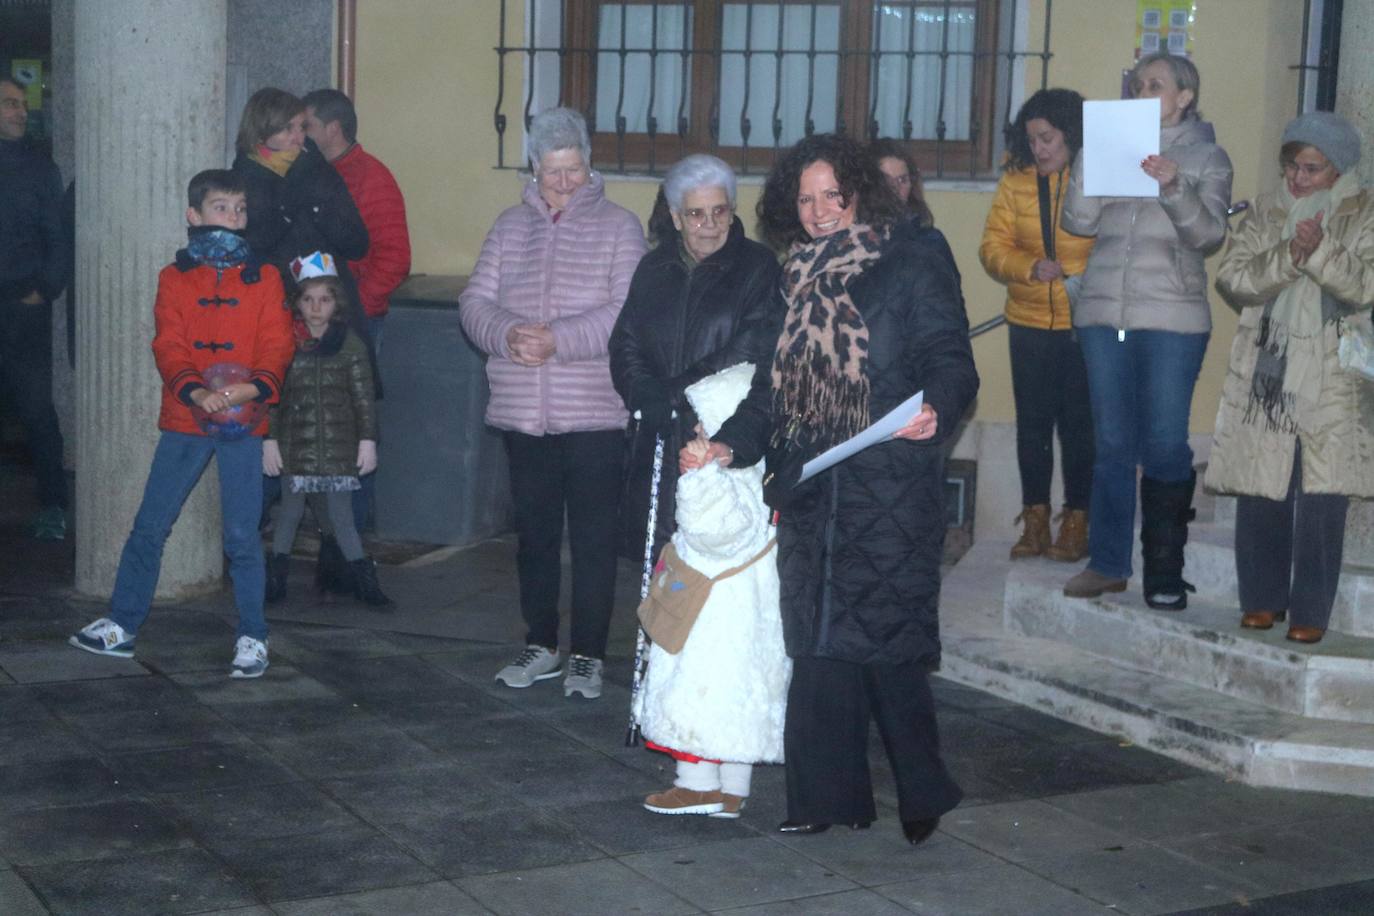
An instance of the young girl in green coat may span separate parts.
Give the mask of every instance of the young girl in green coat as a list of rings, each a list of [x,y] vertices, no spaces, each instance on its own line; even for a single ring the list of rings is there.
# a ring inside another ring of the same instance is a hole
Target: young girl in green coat
[[[375,562],[365,555],[353,518],[351,492],[360,488],[359,476],[376,470],[377,460],[373,377],[365,343],[349,327],[347,317],[352,306],[330,254],[318,252],[290,264],[298,288],[291,302],[296,316],[297,349],[278,405],[272,410],[270,430],[263,449],[264,474],[284,477],[282,502],[268,562],[267,601],[284,598],[290,550],[307,501],[324,529],[331,528],[352,575],[355,597],[378,608],[392,603],[378,586]]]

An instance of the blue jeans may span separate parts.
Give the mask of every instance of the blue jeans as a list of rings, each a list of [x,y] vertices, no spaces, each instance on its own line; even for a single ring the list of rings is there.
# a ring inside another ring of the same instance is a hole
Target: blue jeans
[[[263,640],[268,636],[263,610],[265,579],[264,561],[258,529],[262,500],[262,438],[252,436],[230,442],[203,436],[164,431],[158,441],[142,501],[122,553],[110,605],[110,618],[131,634],[136,633],[148,616],[159,577],[164,544],[183,505],[213,456],[219,472],[224,549],[228,557],[239,619],[237,635]]]
[[[1191,397],[1210,335],[1141,330],[1125,332],[1123,341],[1115,328],[1094,326],[1076,329],[1086,365],[1095,436],[1095,458],[1091,496],[1088,569],[1113,578],[1128,578],[1132,573],[1137,467],[1148,477],[1165,483],[1189,480],[1193,456],[1188,440]]]

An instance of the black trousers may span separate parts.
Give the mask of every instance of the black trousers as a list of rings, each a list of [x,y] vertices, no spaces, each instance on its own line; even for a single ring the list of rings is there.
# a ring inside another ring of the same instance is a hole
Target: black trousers
[[[1302,492],[1301,445],[1296,448],[1287,498],[1280,501],[1254,496],[1237,496],[1235,548],[1241,611],[1289,611],[1289,624],[1325,629],[1329,622],[1341,568],[1348,497],[1335,494],[1309,494]]]
[[[936,716],[926,668],[917,664],[892,665],[860,664],[810,657],[794,658],[785,725],[785,753],[789,820],[841,824],[873,821],[876,815],[867,755],[870,718],[876,719],[896,782],[900,815],[903,820],[935,818],[956,807],[963,794],[946,770],[940,756]]]
[[[509,431],[505,433],[518,542],[517,563],[522,613],[528,628],[527,642],[552,649],[558,646],[561,551],[565,513],[570,543],[572,584],[571,609],[571,653],[603,659],[613,604],[617,557],[618,507],[623,468],[624,434],[620,429],[535,436]]]
[[[63,466],[63,441],[52,399],[51,308],[49,304],[22,304],[16,301],[0,302],[0,391],[13,408],[26,432],[30,454],[35,468],[39,502],[42,507],[67,507],[66,481]]]
[[[1089,506],[1094,458],[1094,436],[1086,369],[1081,350],[1071,330],[1046,330],[1008,324],[1009,342],[1016,421],[1017,451],[1024,505],[1049,504],[1053,469],[1052,438],[1057,427],[1060,440],[1065,503],[1068,508],[1086,510]]]

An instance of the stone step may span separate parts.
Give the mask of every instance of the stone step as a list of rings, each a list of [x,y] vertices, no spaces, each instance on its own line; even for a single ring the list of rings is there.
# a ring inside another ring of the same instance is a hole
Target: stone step
[[[1185,566],[1184,577],[1198,589],[1197,597],[1231,608],[1238,617],[1239,612],[1234,549],[1234,529],[1228,521],[1191,524],[1189,531],[1189,542],[1185,549]],[[1329,628],[1346,634],[1363,637],[1374,637],[1374,570],[1347,561],[1343,567],[1334,604]],[[1137,568],[1132,581],[1132,588],[1137,594],[1141,590],[1137,531],[1135,564]],[[1218,497],[1217,507],[1234,500],[1228,497]]]
[[[1145,606],[1137,583],[1125,593],[1093,599],[1067,598],[1062,593],[1065,567],[1045,560],[1013,563],[1006,576],[1003,603],[1003,626],[1006,632],[1073,647],[1083,653],[1277,711],[1309,718],[1374,723],[1374,639],[1331,631],[1319,645],[1302,645],[1285,640],[1283,624],[1265,632],[1240,628],[1235,601],[1215,602],[1206,594],[1192,595],[1187,609],[1180,612],[1158,611]]]
[[[946,625],[941,675],[1098,731],[1123,736],[1137,745],[1257,786],[1374,796],[1374,730],[1363,724],[1314,719],[1283,712],[1102,659],[1057,642],[1009,634],[969,633]]]

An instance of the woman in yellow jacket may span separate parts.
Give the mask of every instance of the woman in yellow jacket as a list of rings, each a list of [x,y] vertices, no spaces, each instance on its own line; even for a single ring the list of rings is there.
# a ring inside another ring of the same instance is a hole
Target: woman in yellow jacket
[[[1038,90],[1024,105],[1007,131],[1008,159],[988,216],[979,255],[987,273],[1008,286],[1006,306],[1016,418],[1017,451],[1024,507],[1017,521],[1025,523],[1022,535],[1011,551],[1012,559],[1043,555],[1070,563],[1087,555],[1087,513],[1094,458],[1093,429],[1084,361],[1072,329],[1070,309],[1094,240],[1069,234],[1060,227],[1060,211],[1069,183],[1069,167],[1082,144],[1082,96],[1069,89]],[[1052,439],[1057,426],[1060,441],[1065,503],[1058,539],[1051,544],[1050,491],[1053,466]]]

